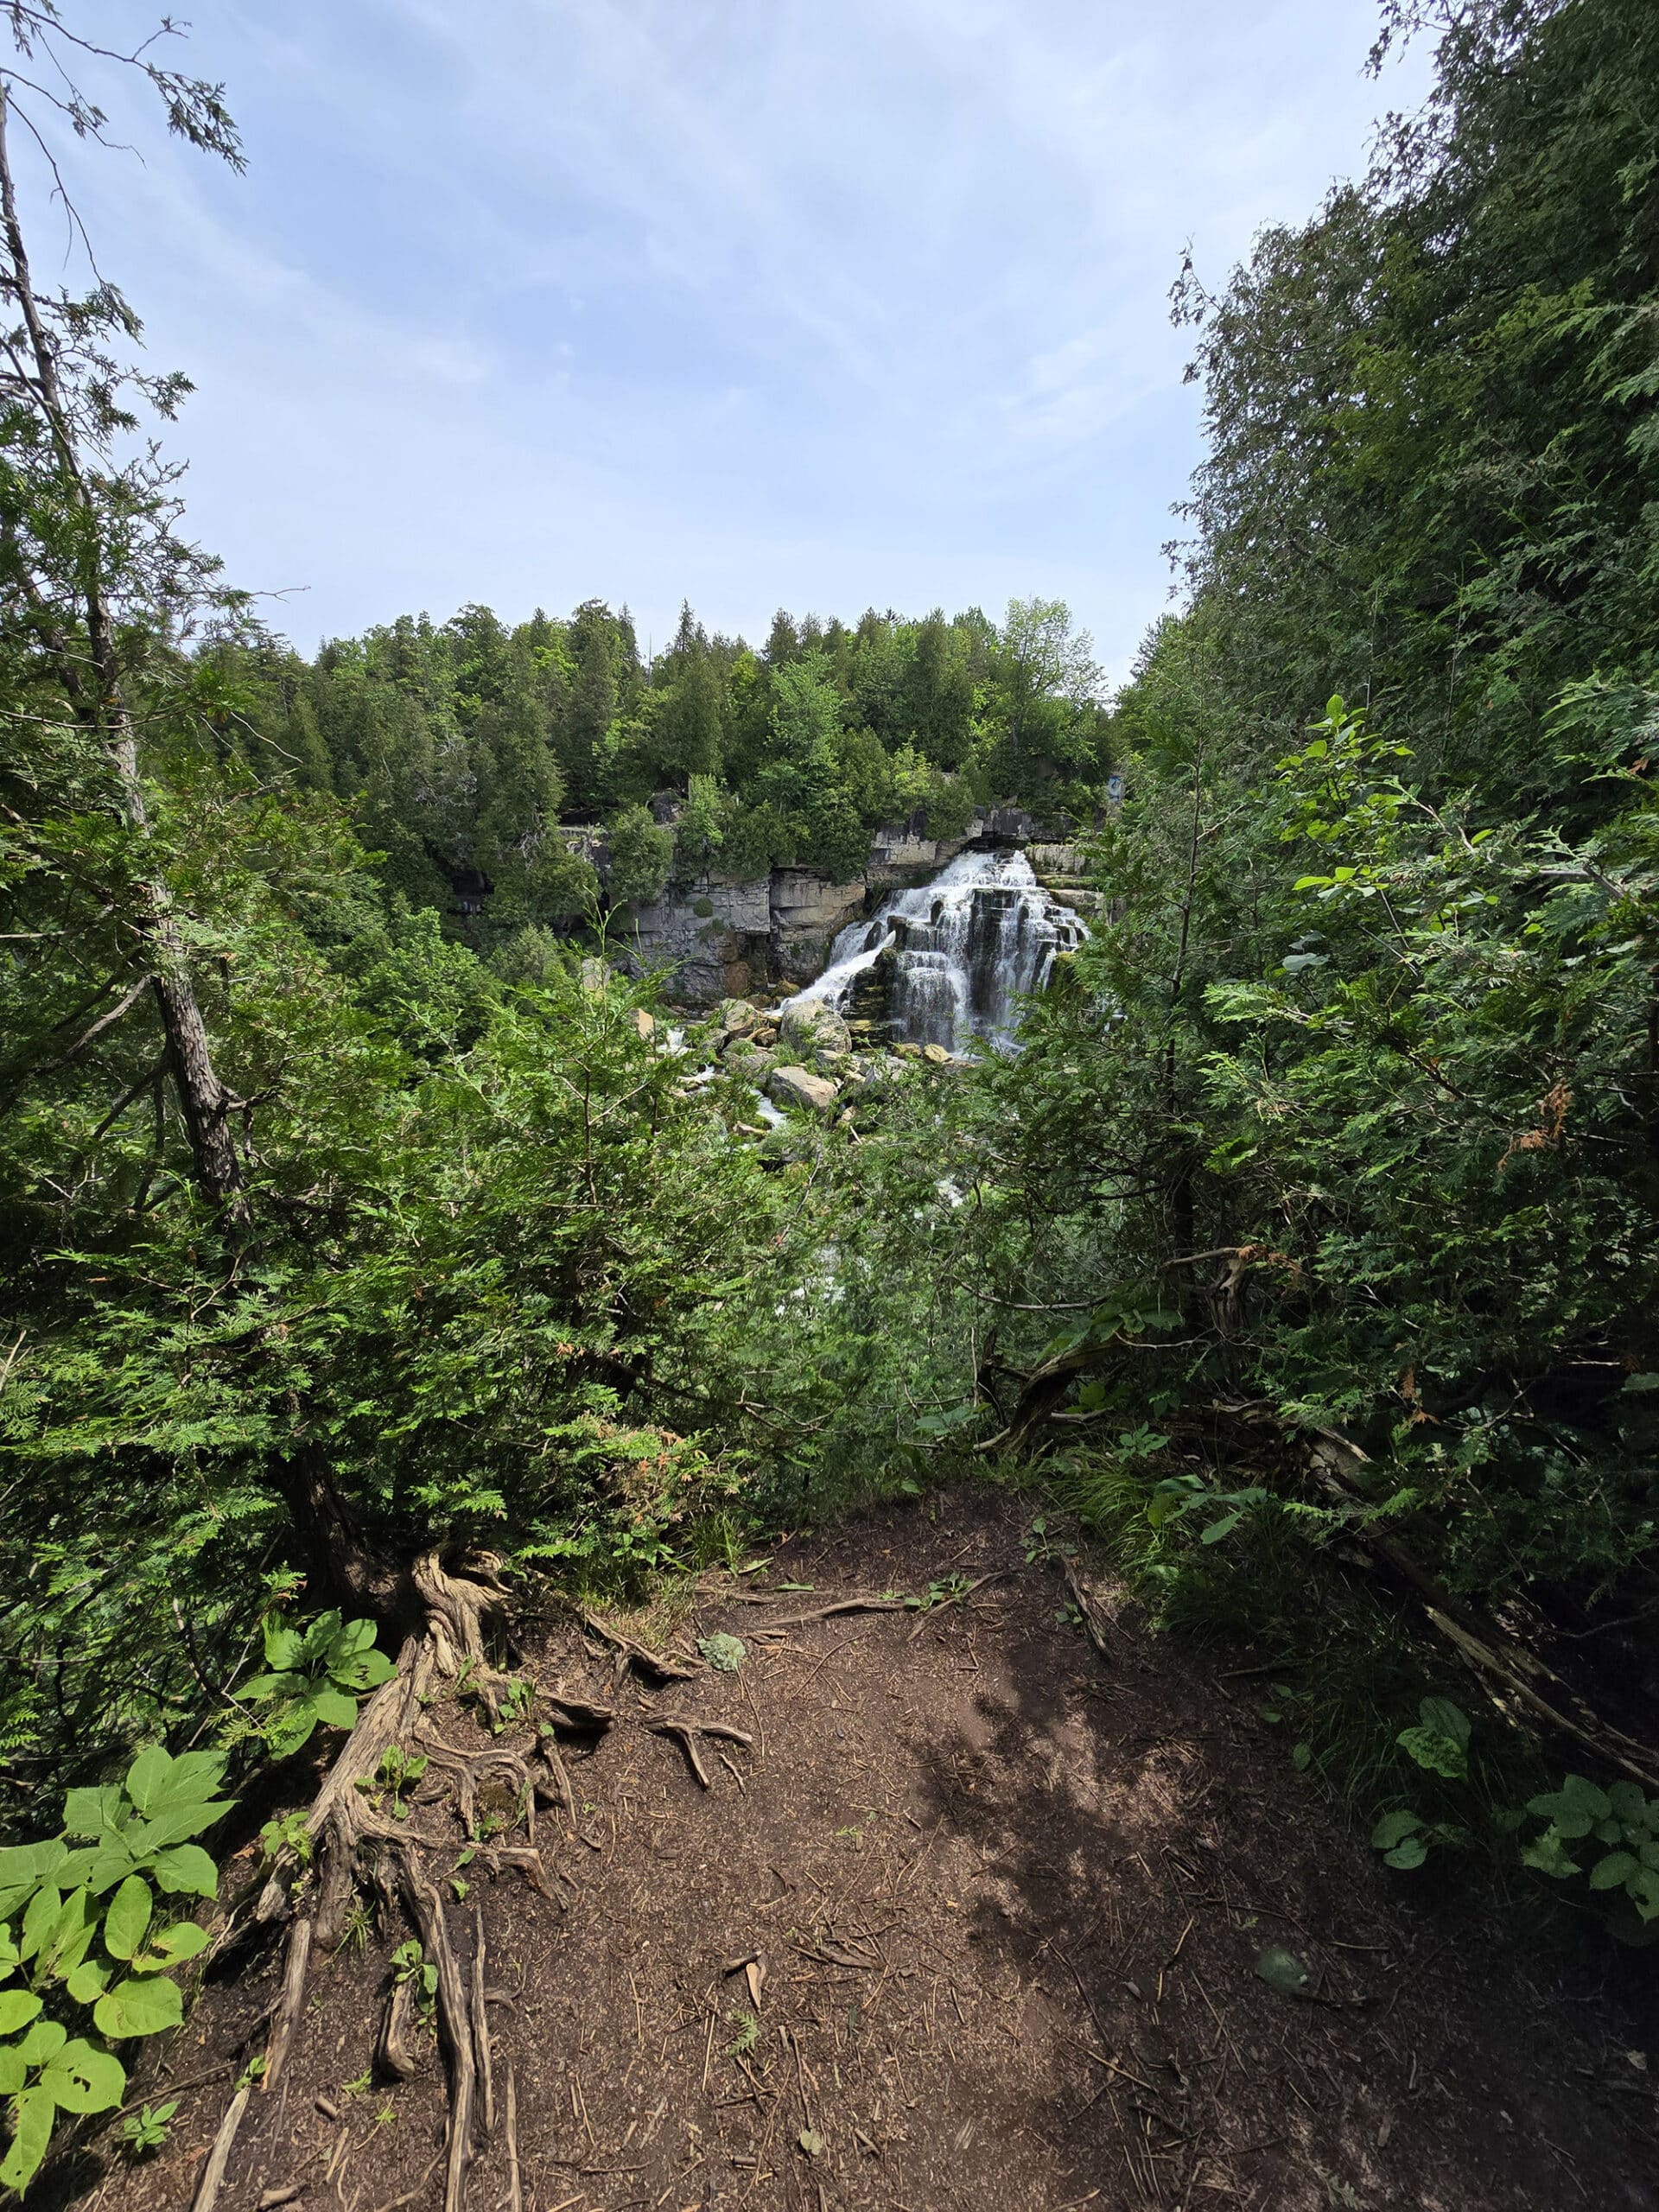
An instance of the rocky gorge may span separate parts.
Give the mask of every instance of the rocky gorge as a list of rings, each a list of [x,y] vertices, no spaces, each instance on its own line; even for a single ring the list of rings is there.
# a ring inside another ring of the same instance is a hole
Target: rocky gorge
[[[950,839],[931,838],[918,820],[877,828],[862,871],[841,883],[805,867],[776,866],[766,875],[736,881],[713,877],[669,886],[658,899],[619,912],[611,936],[630,969],[666,969],[670,1001],[690,1009],[710,1008],[726,999],[815,984],[847,950],[839,943],[847,931],[876,918],[893,893],[925,889],[941,871],[968,851],[1023,852],[1033,883],[1055,911],[1085,915],[1094,908],[1083,855],[1077,844],[1043,836],[1043,825],[1022,810],[1013,806],[979,810],[963,835]],[[603,869],[603,852],[583,846],[583,855]]]

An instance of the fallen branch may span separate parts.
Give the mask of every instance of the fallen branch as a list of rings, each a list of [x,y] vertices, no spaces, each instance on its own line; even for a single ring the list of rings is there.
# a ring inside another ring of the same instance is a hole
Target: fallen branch
[[[705,1791],[711,1787],[711,1780],[701,1760],[698,1745],[700,1738],[715,1738],[736,1743],[752,1750],[754,1738],[745,1732],[719,1722],[661,1719],[646,1723],[649,1732],[674,1738],[680,1742],[694,1777]]]
[[[237,2135],[248,2105],[251,2089],[245,2085],[238,2089],[221,2121],[207,2159],[204,2166],[192,2204],[192,2212],[213,2212]]]
[[[864,1611],[893,1611],[907,1610],[905,1599],[868,1596],[856,1596],[802,1613],[779,1619],[756,1624],[751,1633],[761,1637],[846,1614]]]
[[[1106,1627],[1112,1625],[1111,1618],[1098,1599],[1082,1580],[1071,1559],[1066,1557],[1062,1562],[1065,1580],[1089,1642],[1101,1656],[1111,1661],[1114,1656],[1106,1637]]]
[[[656,1686],[691,1679],[701,1671],[700,1664],[653,1652],[635,1639],[617,1630],[595,1615],[583,1611],[581,1617],[583,1628],[610,1645],[618,1656],[618,1671],[630,1663]]]

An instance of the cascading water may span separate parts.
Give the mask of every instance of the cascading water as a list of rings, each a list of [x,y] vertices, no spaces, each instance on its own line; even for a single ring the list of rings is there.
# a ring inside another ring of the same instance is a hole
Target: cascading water
[[[842,929],[832,946],[830,966],[798,998],[823,1001],[843,1013],[867,1013],[884,1027],[889,1039],[962,1050],[976,1039],[1004,1051],[1013,1046],[1020,998],[1045,988],[1057,954],[1077,944],[1084,933],[1077,917],[1039,886],[1024,850],[967,850],[951,861],[931,884],[888,894],[872,916]]]

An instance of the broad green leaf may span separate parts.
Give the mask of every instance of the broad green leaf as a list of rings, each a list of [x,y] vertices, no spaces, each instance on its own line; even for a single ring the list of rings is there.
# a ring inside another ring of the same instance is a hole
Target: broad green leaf
[[[204,1803],[181,1806],[162,1811],[155,1818],[143,1823],[143,1833],[125,1839],[137,1863],[141,1865],[156,1852],[192,1838],[216,1824],[233,1805],[233,1800],[211,1800]]]
[[[109,1961],[90,1958],[81,1961],[67,1976],[65,1985],[69,1995],[76,2003],[92,2005],[109,1986],[114,1969]]]
[[[1639,1872],[1639,1862],[1632,1853],[1620,1851],[1610,1853],[1593,1865],[1589,1872],[1588,1885],[1592,1891],[1605,1891],[1624,1885],[1630,1878]]]
[[[0,1991],[0,2035],[11,2036],[22,2028],[41,2011],[43,2000],[33,1993],[20,1991]]]
[[[123,1789],[118,1786],[71,1789],[65,1798],[65,1833],[78,1838],[97,1839],[117,1828],[130,1813]]]
[[[1442,1696],[1432,1695],[1423,1699],[1420,1705],[1420,1720],[1426,1729],[1450,1738],[1460,1746],[1466,1747],[1471,1732],[1471,1725],[1468,1717],[1453,1701]]]
[[[151,1972],[172,1967],[198,1955],[207,1948],[212,1939],[209,1931],[194,1922],[187,1921],[175,1923],[154,1936],[143,1952],[134,1956],[135,1971]]]
[[[0,2043],[0,2097],[10,2097],[22,2088],[29,2069],[16,2046]]]
[[[138,1755],[129,1771],[124,1787],[141,1812],[152,1818],[162,1817],[189,1806],[199,1806],[213,1797],[223,1775],[223,1759],[219,1754],[203,1751],[187,1752],[173,1758],[159,1746],[151,1746]]]
[[[83,1888],[70,1891],[60,1912],[39,1950],[35,1978],[43,1974],[61,1978],[79,1963],[89,1949],[96,1929],[96,1913],[89,1910],[88,1894]]]
[[[0,1849],[0,1920],[8,1921],[29,1900],[41,1880],[60,1867],[69,1853],[62,1841],[54,1840]]]
[[[140,1947],[149,1923],[153,1908],[153,1897],[148,1884],[136,1874],[124,1881],[110,1904],[104,1926],[104,1942],[113,1959],[130,1961]]]
[[[125,2069],[113,2055],[99,2050],[79,2037],[66,2044],[41,2075],[40,2087],[49,2091],[56,2103],[64,2110],[77,2113],[88,2113],[111,2109],[120,2104],[125,2088]]]
[[[179,2024],[183,2017],[182,1999],[177,1985],[163,1976],[131,1977],[119,1983],[98,1999],[92,2014],[99,2032],[113,2040],[157,2034]]]
[[[54,2101],[49,2092],[35,2088],[24,2090],[16,2097],[12,2108],[13,2136],[6,2157],[0,2164],[0,2184],[22,2193],[42,2162],[50,2142],[55,2109]]]
[[[1374,1827],[1370,1840],[1374,1847],[1383,1850],[1391,1849],[1407,1835],[1421,1828],[1422,1821],[1419,1815],[1408,1809],[1396,1809],[1382,1815]]]
[[[43,2064],[58,2052],[67,2041],[67,2030],[60,2022],[38,2018],[26,2031],[14,2048],[25,2065],[31,2068]]]
[[[1399,1844],[1384,1854],[1384,1863],[1401,1871],[1411,1871],[1422,1865],[1427,1857],[1427,1847],[1421,1835],[1414,1834],[1402,1839]]]
[[[1448,1778],[1461,1779],[1467,1775],[1467,1758],[1463,1745],[1452,1737],[1420,1726],[1401,1731],[1395,1741],[1420,1767]]]
[[[244,1700],[260,1703],[296,1697],[304,1693],[309,1677],[295,1670],[263,1674],[251,1678],[241,1685],[239,1694]]]
[[[331,1688],[317,1690],[311,1700],[312,1708],[319,1719],[327,1725],[347,1730],[355,1725],[358,1711],[357,1700],[346,1692]]]
[[[35,1890],[23,1916],[19,1948],[21,1956],[26,1960],[35,1958],[49,1942],[63,1911],[63,1896],[55,1885],[48,1882]]]
[[[218,1872],[213,1859],[199,1845],[184,1844],[158,1854],[150,1869],[160,1889],[173,1894],[196,1894],[210,1899],[217,1895]]]
[[[296,1666],[301,1656],[302,1640],[297,1632],[273,1617],[266,1619],[262,1629],[264,1649],[267,1667],[277,1674],[289,1671]]]

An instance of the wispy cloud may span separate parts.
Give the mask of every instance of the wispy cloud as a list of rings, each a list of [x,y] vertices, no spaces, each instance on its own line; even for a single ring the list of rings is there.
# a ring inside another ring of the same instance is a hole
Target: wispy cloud
[[[75,166],[106,256],[147,317],[157,357],[185,365],[200,387],[184,426],[197,528],[249,582],[311,584],[291,626],[303,640],[423,604],[438,612],[480,596],[512,613],[607,592],[664,632],[683,593],[725,629],[762,629],[772,607],[999,603],[1012,589],[1064,592],[1120,667],[1165,591],[1158,550],[1194,454],[1194,408],[1164,298],[1186,239],[1219,275],[1263,220],[1296,218],[1362,156],[1376,90],[1359,80],[1372,0],[1169,0],[1155,16],[1138,0],[499,0],[225,2],[196,25],[193,63],[228,82],[254,164],[241,183],[166,145],[140,169],[106,156]],[[127,0],[91,0],[116,22]]]

